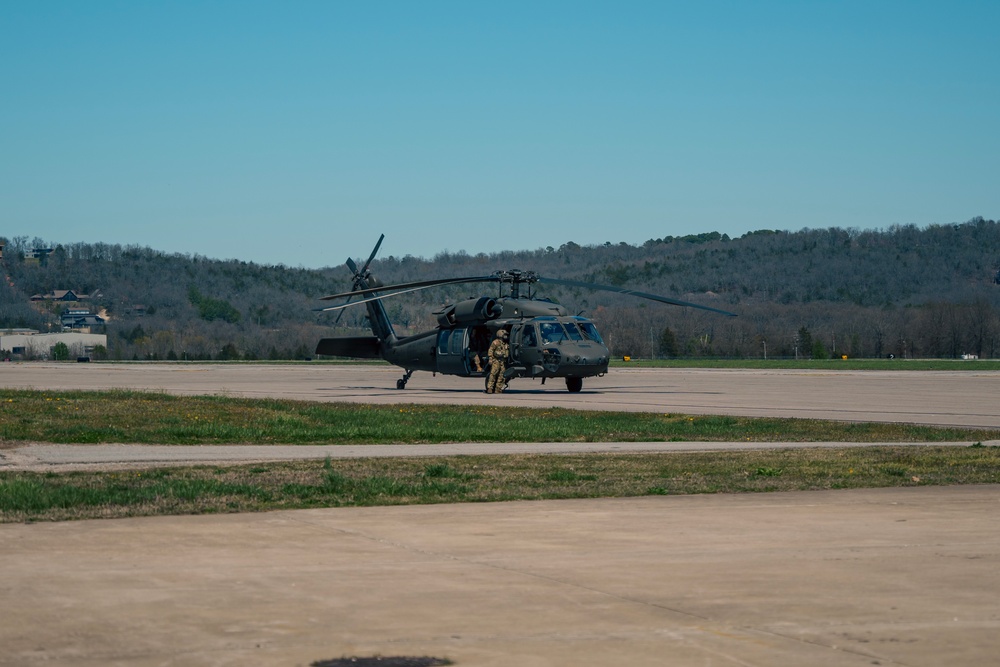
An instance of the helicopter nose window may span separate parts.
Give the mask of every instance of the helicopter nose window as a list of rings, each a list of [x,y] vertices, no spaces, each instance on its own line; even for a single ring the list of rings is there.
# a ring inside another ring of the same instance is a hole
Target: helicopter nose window
[[[590,322],[582,322],[578,324],[582,330],[584,337],[595,342],[603,344],[603,341],[595,325]]]

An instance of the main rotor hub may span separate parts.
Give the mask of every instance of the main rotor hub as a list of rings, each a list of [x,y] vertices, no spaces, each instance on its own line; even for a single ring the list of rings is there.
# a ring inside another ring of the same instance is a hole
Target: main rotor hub
[[[511,270],[502,270],[494,273],[499,284],[507,283],[511,285],[511,292],[510,296],[515,299],[520,298],[520,286],[523,284],[532,285],[540,279],[534,271],[524,271],[516,269]],[[528,298],[531,298],[530,287],[529,288]]]
[[[537,282],[539,278],[535,272],[531,271],[525,271],[515,269],[511,270],[503,270],[493,273],[501,283],[521,284],[531,284]]]

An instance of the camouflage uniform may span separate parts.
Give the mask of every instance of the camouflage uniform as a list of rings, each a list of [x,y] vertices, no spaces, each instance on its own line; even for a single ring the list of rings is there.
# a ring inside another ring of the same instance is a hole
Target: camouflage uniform
[[[490,374],[487,383],[486,393],[500,393],[504,390],[505,384],[504,373],[509,352],[509,345],[507,341],[507,334],[506,330],[500,330],[490,346],[487,354],[490,365]]]

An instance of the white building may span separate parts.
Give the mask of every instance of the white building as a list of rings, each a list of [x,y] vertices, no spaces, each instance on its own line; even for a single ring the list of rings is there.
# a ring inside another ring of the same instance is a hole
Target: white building
[[[4,358],[14,356],[29,356],[39,358],[52,358],[52,349],[57,343],[62,342],[69,348],[70,358],[78,357],[91,356],[96,345],[107,347],[107,336],[103,334],[77,333],[56,333],[40,334],[14,333],[6,334],[0,331],[0,353]]]

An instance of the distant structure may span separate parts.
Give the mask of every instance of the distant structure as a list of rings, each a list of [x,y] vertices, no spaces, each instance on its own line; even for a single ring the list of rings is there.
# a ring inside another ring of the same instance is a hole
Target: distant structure
[[[81,309],[69,308],[61,314],[61,323],[64,330],[84,330],[88,333],[91,328],[101,326],[105,324],[105,319],[93,313],[88,309]]]
[[[55,251],[51,248],[34,248],[29,251],[25,259],[26,262],[35,262],[45,266],[49,257]]]
[[[47,359],[52,357],[52,348],[58,343],[65,343],[73,357],[90,357],[97,346],[107,347],[107,336],[103,334],[79,333],[26,333],[22,330],[6,332],[0,332],[0,359],[15,358],[34,358]]]
[[[72,290],[53,290],[45,294],[36,294],[29,298],[33,301],[55,301],[72,302],[89,300],[90,296],[86,294],[79,294]]]
[[[0,260],[2,260],[3,256],[3,250],[5,246],[4,242],[0,241]]]

